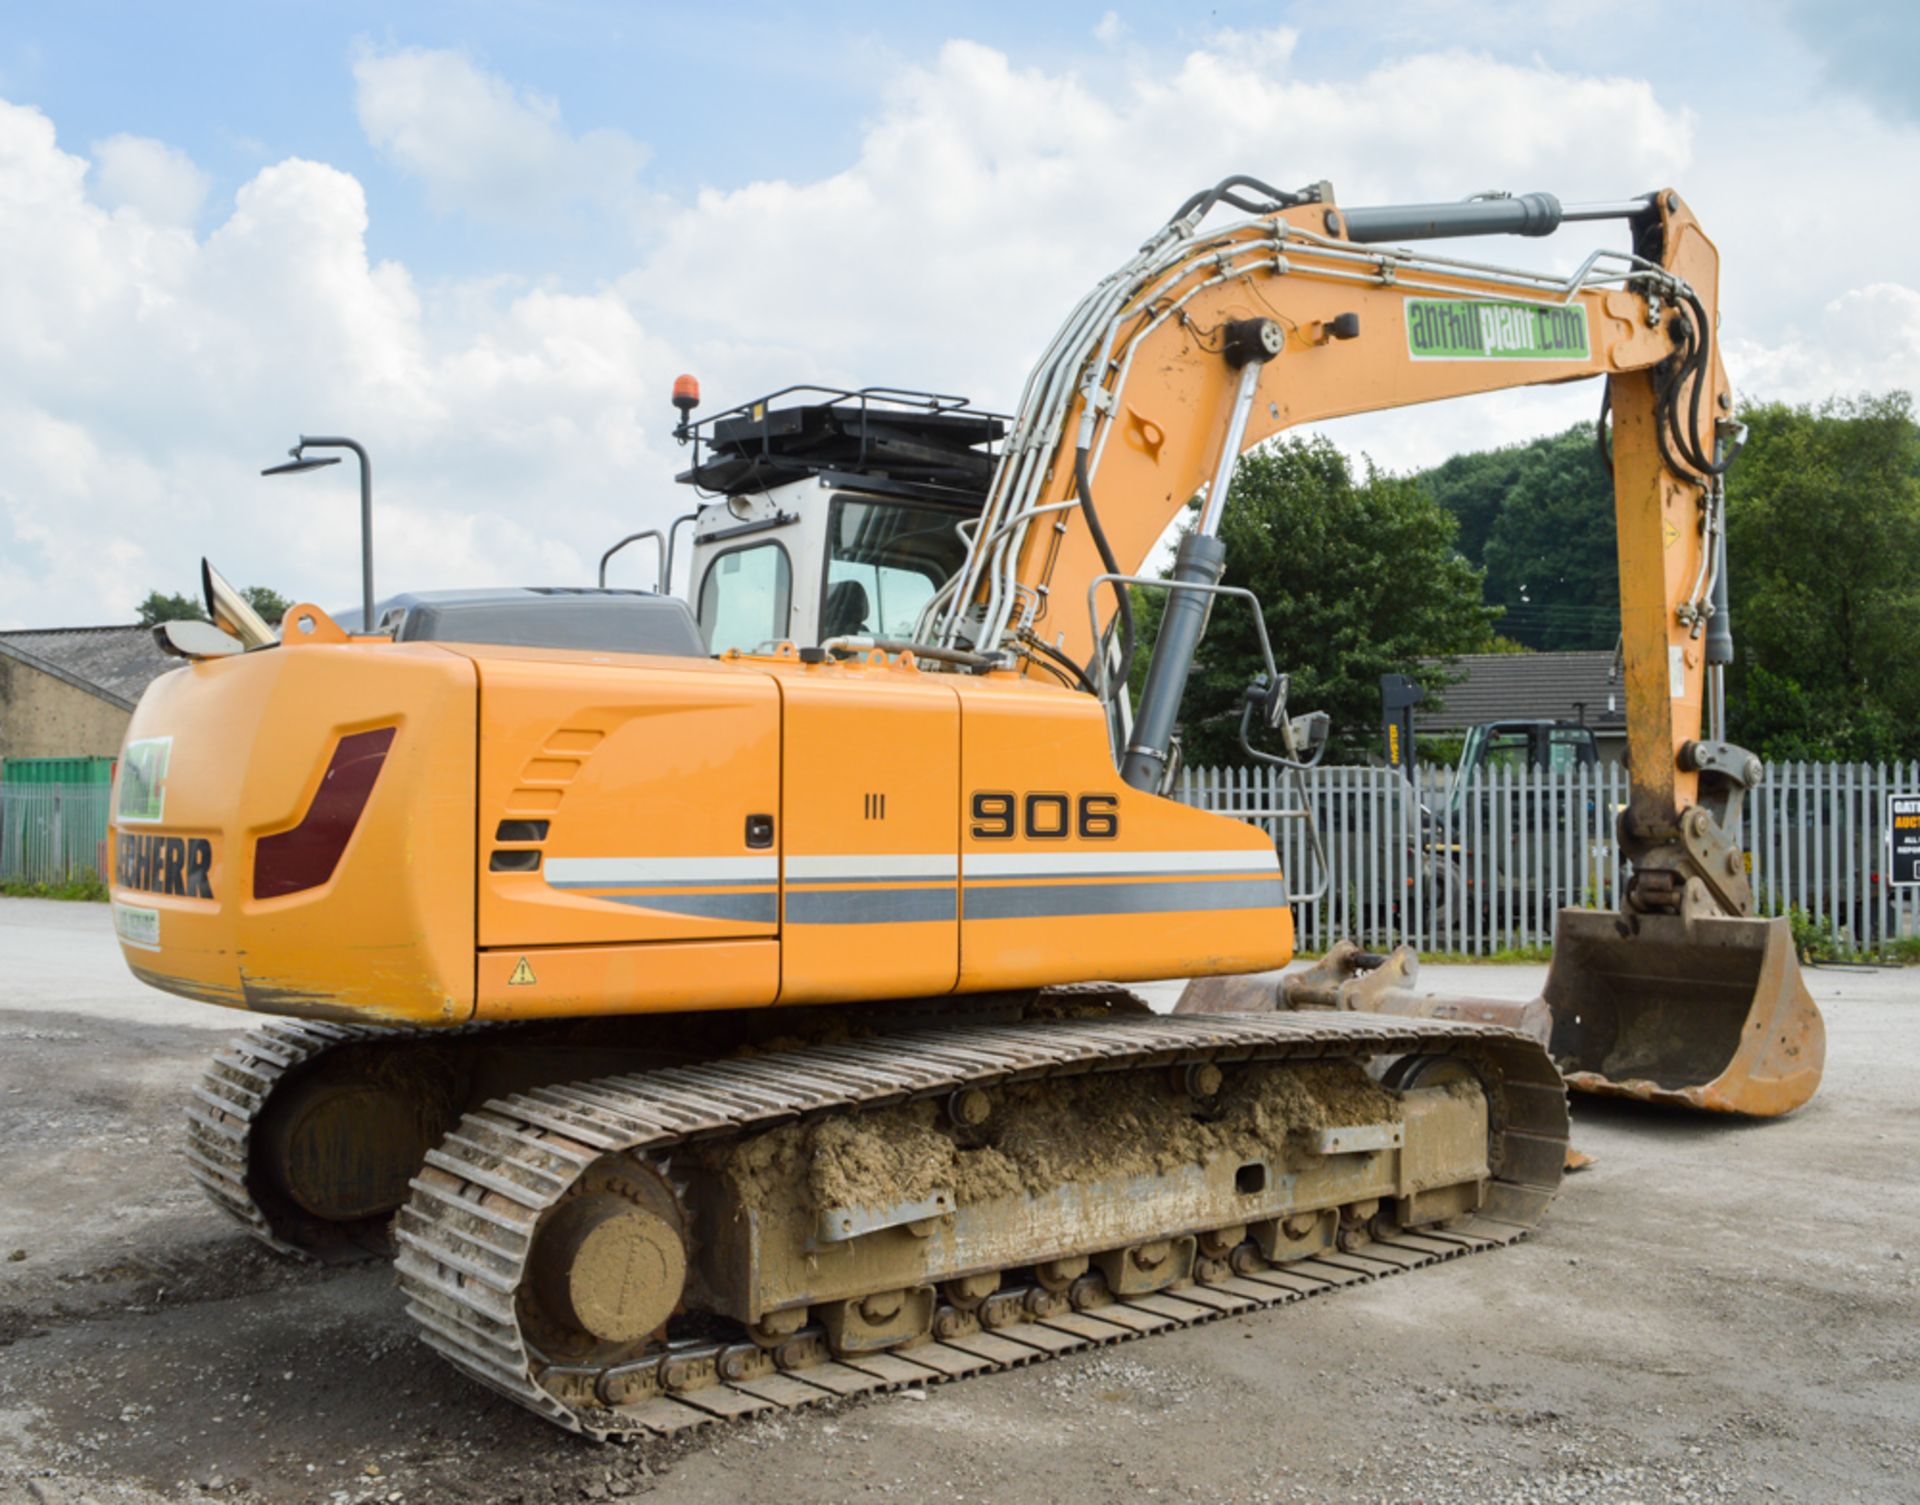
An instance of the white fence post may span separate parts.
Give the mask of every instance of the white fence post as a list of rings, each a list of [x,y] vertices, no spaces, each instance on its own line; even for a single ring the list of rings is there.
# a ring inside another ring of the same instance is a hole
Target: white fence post
[[[1550,942],[1556,913],[1562,906],[1618,908],[1624,895],[1616,826],[1630,786],[1622,767],[1576,765],[1558,770],[1493,766],[1466,775],[1442,766],[1418,766],[1406,771],[1348,766],[1319,767],[1304,775],[1304,797],[1319,827],[1328,865],[1325,899],[1295,910],[1299,948],[1317,952],[1343,936],[1382,950],[1404,941],[1423,949],[1479,955]],[[1763,780],[1747,797],[1745,835],[1756,914],[1781,916],[1795,909],[1832,933],[1844,951],[1879,955],[1915,931],[1917,894],[1887,884],[1887,797],[1920,790],[1920,765],[1783,763],[1768,765]],[[1284,869],[1296,890],[1311,886],[1305,822],[1286,818],[1296,786],[1271,768],[1184,770],[1176,794],[1184,802],[1256,822],[1273,837]]]

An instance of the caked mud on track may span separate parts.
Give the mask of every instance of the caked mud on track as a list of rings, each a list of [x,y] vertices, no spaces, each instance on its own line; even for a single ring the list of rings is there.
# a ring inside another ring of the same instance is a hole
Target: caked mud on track
[[[1565,1090],[1534,1041],[1477,1025],[1322,1016],[1214,1020],[1115,1015],[928,1027],[617,1076],[530,1087],[484,1102],[429,1152],[395,1224],[401,1289],[426,1341],[466,1373],[562,1426],[596,1435],[663,1432],[870,1391],[977,1373],[1285,1302],[1512,1241],[1534,1225],[1558,1186],[1567,1132]],[[1035,1189],[1030,1157],[1012,1220],[930,1184],[845,1211],[846,1231],[780,1228],[777,1206],[715,1218],[712,1183],[729,1150],[796,1126],[921,1119],[959,1125],[1019,1119],[1020,1095],[1044,1081],[1049,1098],[1077,1092],[1090,1104],[1084,1179]],[[276,1024],[224,1052],[195,1107],[196,1170],[219,1202],[266,1240],[286,1244],[245,1191],[246,1129],[289,1064],[359,1038],[324,1026]],[[1202,1166],[1177,1152],[1101,1162],[1094,1113],[1130,1092],[1167,1093],[1194,1105],[1214,1157]],[[1270,1155],[1257,1156],[1224,1110],[1236,1086],[1290,1072],[1319,1085],[1279,1117]],[[637,1258],[668,1285],[624,1299],[592,1270],[612,1252],[625,1273]],[[1367,1061],[1385,1065],[1386,1092],[1359,1073]],[[1467,1170],[1447,1167],[1468,1124]]]

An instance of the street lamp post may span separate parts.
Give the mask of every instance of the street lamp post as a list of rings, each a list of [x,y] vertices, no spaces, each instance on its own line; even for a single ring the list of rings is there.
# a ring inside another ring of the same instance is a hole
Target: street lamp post
[[[342,449],[350,451],[357,457],[359,468],[361,522],[362,602],[363,607],[361,631],[365,633],[374,631],[374,572],[373,567],[371,470],[369,457],[364,447],[353,439],[344,437],[313,437],[302,435],[290,451],[291,461],[261,470],[263,476],[297,473],[339,463],[339,456],[308,457],[304,452],[310,449]]]

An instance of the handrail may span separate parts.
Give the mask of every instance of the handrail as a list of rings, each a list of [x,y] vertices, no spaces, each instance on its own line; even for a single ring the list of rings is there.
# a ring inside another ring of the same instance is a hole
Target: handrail
[[[644,530],[623,537],[608,549],[602,556],[599,563],[598,584],[601,589],[606,588],[608,567],[613,556],[629,544],[648,538],[655,539],[657,552],[656,593],[665,593],[665,585],[662,579],[670,557],[670,543],[666,535],[658,528]]]

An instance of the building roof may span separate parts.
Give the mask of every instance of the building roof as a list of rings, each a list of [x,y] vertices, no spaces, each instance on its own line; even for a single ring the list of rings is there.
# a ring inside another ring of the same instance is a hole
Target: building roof
[[[147,686],[162,673],[181,666],[180,661],[161,652],[149,627],[131,624],[86,627],[0,631],[0,654],[74,685],[130,712]]]
[[[1568,720],[1605,728],[1625,727],[1625,690],[1623,680],[1610,677],[1615,655],[1610,650],[1464,655],[1452,660],[1428,660],[1432,666],[1467,675],[1460,683],[1429,690],[1428,700],[1415,710],[1416,726],[1423,731],[1441,732],[1458,731],[1479,723],[1500,720]]]

